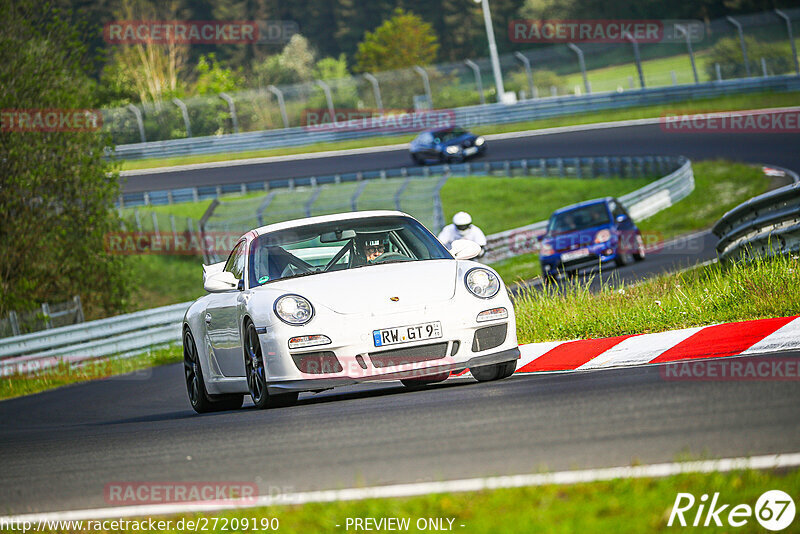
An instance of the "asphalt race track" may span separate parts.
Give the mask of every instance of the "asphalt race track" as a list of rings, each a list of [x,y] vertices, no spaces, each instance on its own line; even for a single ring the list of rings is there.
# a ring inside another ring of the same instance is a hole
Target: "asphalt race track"
[[[670,461],[688,456],[713,458],[797,451],[800,442],[799,389],[796,381],[687,382],[663,379],[659,366],[575,373],[516,376],[501,382],[479,384],[467,379],[412,392],[395,383],[302,395],[298,407],[258,411],[248,401],[242,410],[199,416],[192,411],[187,400],[181,363],[154,369],[151,377],[121,377],[68,387],[29,397],[0,402],[0,455],[3,459],[0,490],[3,512],[51,511],[105,506],[104,485],[126,481],[231,481],[257,483],[262,494],[492,475],[568,469]]]
[[[773,164],[800,171],[800,133],[787,134],[701,133],[672,133],[663,131],[658,124],[634,126],[617,127],[489,141],[486,160],[502,160],[540,157],[626,155],[684,155],[692,159],[703,160],[719,158],[745,162]],[[198,186],[273,180],[400,167],[413,165],[406,148],[356,155],[338,155],[326,157],[243,165],[237,165],[233,161],[229,167],[178,171],[131,176],[123,183],[124,192],[136,192]]]
[[[0,515],[109,506],[103,494],[107,483],[143,481],[232,481],[258,484],[261,494],[533,472],[660,462],[690,457],[717,458],[799,451],[800,437],[800,388],[797,381],[679,381],[663,379],[660,366],[581,372],[516,376],[501,382],[479,384],[466,378],[412,392],[396,382],[339,389],[314,395],[303,394],[296,407],[258,411],[247,401],[243,410],[198,416],[189,407],[181,363],[136,374],[76,385],[0,403]],[[665,134],[657,125],[607,129],[491,142],[489,158],[621,154],[682,154],[694,159],[724,158],[800,169],[800,135],[725,135]],[[131,177],[125,189],[132,191],[321,174],[407,165],[407,152],[396,151]],[[714,257],[714,236],[702,233],[649,253],[647,260],[601,276],[631,281]],[[800,352],[781,355],[800,358]]]

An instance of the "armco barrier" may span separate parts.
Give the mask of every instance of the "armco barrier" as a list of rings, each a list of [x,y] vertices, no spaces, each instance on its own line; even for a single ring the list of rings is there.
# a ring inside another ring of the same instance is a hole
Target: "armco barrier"
[[[715,225],[711,231],[720,239],[716,248],[721,260],[794,253],[800,252],[800,177],[792,171],[780,169],[793,180],[792,184],[763,194],[746,201],[724,215]]]
[[[574,96],[560,96],[527,100],[514,104],[488,104],[454,109],[454,123],[467,128],[480,125],[512,123],[573,114],[648,105],[654,105],[733,94],[763,91],[791,91],[800,90],[800,76],[791,75],[737,79],[676,86],[640,89],[621,92],[594,93]],[[338,141],[398,134],[376,128],[316,131],[296,127],[262,131],[120,145],[115,148],[116,157],[122,159],[137,159],[169,157],[183,155],[225,153],[264,149],[307,145],[316,143]]]
[[[0,375],[4,376],[52,366],[61,361],[75,363],[112,354],[125,354],[144,350],[154,346],[174,343],[180,340],[182,319],[190,303],[182,303],[44,331],[0,339]]]
[[[633,192],[619,198],[635,221],[643,220],[681,200],[694,190],[694,178],[690,160],[683,157],[669,159],[678,168],[666,176]],[[489,263],[528,253],[536,252],[539,247],[538,237],[545,232],[548,221],[540,221],[529,225],[487,236],[487,251],[482,261]]]

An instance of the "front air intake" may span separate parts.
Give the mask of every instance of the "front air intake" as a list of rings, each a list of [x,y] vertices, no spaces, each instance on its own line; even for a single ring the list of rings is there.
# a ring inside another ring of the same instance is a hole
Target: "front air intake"
[[[296,354],[292,354],[292,358],[295,364],[300,371],[307,374],[325,374],[341,372],[343,369],[334,352],[330,351],[320,351],[315,352]]]
[[[507,335],[507,324],[502,324],[481,328],[475,331],[472,346],[472,352],[479,352],[498,347],[504,343]]]

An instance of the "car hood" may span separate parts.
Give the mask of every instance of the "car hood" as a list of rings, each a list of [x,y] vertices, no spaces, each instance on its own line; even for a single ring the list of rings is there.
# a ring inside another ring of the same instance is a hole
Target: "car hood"
[[[556,235],[547,237],[547,241],[557,252],[567,251],[587,246],[593,243],[595,236],[600,230],[607,229],[611,230],[612,226],[608,223],[603,225],[597,226],[579,231],[563,233]]]
[[[452,299],[455,293],[458,264],[456,260],[427,260],[376,265],[343,271],[324,273],[271,283],[261,287],[284,293],[296,293],[308,299],[315,306],[323,306],[335,312],[345,314],[375,314],[401,312],[430,303]]]
[[[463,135],[441,143],[442,146],[448,146],[452,145],[461,146],[468,141],[470,142],[466,144],[472,145],[478,136],[472,133],[468,133]]]

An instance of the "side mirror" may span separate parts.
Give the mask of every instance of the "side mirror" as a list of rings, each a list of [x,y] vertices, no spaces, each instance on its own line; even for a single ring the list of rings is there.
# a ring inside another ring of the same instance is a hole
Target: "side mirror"
[[[481,246],[477,243],[473,241],[465,239],[460,239],[452,242],[450,250],[455,259],[462,260],[468,260],[479,256],[481,252]]]
[[[628,220],[628,216],[627,218],[626,216],[621,214],[616,217],[616,222],[618,223],[622,223]]]
[[[231,291],[236,289],[239,285],[240,281],[229,271],[224,271],[212,274],[207,277],[204,282],[204,288],[207,292],[214,293]]]

